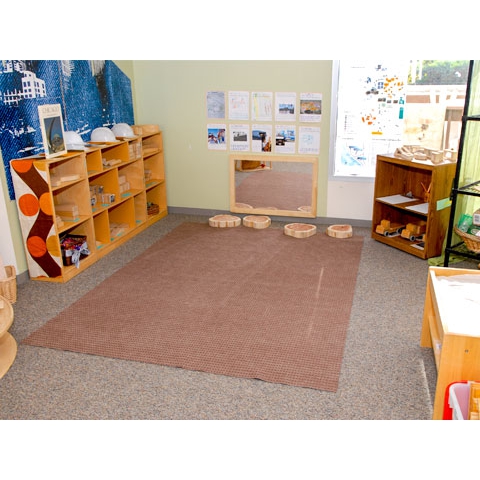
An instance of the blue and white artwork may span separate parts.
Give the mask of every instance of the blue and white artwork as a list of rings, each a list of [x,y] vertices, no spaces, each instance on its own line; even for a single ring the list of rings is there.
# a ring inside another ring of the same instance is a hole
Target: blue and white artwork
[[[89,141],[92,130],[98,127],[110,127],[117,123],[134,124],[133,104],[130,80],[111,60],[2,60],[0,66],[0,144],[7,180],[10,199],[15,198],[9,165],[11,159],[24,157],[44,153],[44,149],[38,114],[38,106],[45,104],[61,104],[65,131],[78,132],[84,141]]]

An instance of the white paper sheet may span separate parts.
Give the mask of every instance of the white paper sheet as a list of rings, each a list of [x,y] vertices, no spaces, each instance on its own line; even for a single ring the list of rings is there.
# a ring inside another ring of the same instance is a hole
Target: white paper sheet
[[[427,203],[422,203],[424,204],[419,204],[411,206],[407,206],[405,207],[406,209],[421,213],[426,214],[428,214],[428,208],[429,204]]]
[[[418,199],[405,196],[403,195],[398,194],[389,196],[384,197],[380,197],[376,200],[382,201],[386,203],[393,204],[407,203],[408,202],[418,201]]]

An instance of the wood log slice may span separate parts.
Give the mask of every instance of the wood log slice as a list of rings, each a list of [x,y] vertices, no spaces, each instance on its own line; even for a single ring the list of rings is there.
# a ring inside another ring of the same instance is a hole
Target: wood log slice
[[[217,215],[209,219],[209,225],[212,227],[223,228],[236,227],[241,224],[241,218],[236,216],[223,214],[221,215]]]
[[[267,228],[269,227],[271,223],[271,219],[267,216],[248,215],[243,218],[243,224],[244,226],[253,228],[258,229],[262,229]]]
[[[314,225],[302,223],[293,223],[285,225],[284,230],[284,234],[297,238],[306,238],[315,235],[318,228]]]
[[[339,238],[349,238],[353,236],[352,226],[348,225],[333,225],[328,227],[326,232],[330,237]]]
[[[254,208],[250,205],[245,203],[235,203],[235,207],[238,208],[242,208],[251,209]]]

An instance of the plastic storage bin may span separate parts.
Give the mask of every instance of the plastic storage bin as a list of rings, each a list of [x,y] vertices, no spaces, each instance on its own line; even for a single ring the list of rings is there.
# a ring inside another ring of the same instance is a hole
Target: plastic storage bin
[[[452,410],[452,420],[468,420],[469,405],[470,387],[470,383],[452,383],[449,388],[449,405]]]

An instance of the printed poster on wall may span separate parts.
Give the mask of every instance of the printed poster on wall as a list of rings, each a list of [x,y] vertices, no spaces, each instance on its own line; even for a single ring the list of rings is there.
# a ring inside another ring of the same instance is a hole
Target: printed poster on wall
[[[212,119],[225,119],[225,92],[221,91],[208,91],[206,100],[207,108],[207,118]]]
[[[296,131],[295,126],[291,125],[275,125],[275,153],[295,153],[296,137]]]
[[[250,147],[249,138],[250,138],[249,129],[250,128],[248,124],[232,124],[229,129],[230,139],[230,150],[237,152],[244,152],[249,151]]]
[[[296,93],[292,92],[277,92],[275,95],[275,120],[280,122],[287,121],[295,121],[296,117]]]
[[[318,155],[320,148],[320,127],[299,126],[298,145],[298,154],[311,154]]]
[[[249,92],[245,91],[230,91],[228,94],[228,115],[230,120],[249,120]]]
[[[226,131],[226,124],[208,124],[207,127],[207,141],[208,149],[213,150],[226,150],[226,137],[225,139]]]
[[[322,93],[300,93],[300,113],[299,117],[301,122],[320,122],[322,115]]]
[[[252,92],[251,96],[252,98],[252,121],[272,121],[273,105],[273,92]]]
[[[251,147],[253,152],[272,152],[272,125],[268,125],[253,124],[252,127],[252,134]]]

